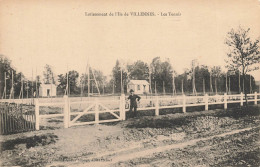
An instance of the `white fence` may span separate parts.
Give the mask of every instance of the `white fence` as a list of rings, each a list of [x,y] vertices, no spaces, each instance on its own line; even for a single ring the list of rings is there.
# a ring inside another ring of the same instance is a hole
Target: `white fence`
[[[92,124],[96,124],[106,122],[111,122],[116,121],[125,120],[126,114],[126,110],[129,105],[124,94],[120,98],[106,99],[93,98],[77,101],[72,98],[64,97],[55,102],[51,102],[43,101],[38,99],[34,99],[35,106],[36,124],[36,130],[40,130],[40,118],[63,117],[64,123],[64,127],[66,128],[77,125]],[[209,105],[223,104],[225,109],[227,109],[229,103],[240,103],[240,106],[242,106],[246,100],[245,96],[242,92],[241,94],[231,95],[226,94],[222,95],[208,96],[207,94],[204,96],[187,96],[165,97],[161,97],[155,96],[151,98],[145,98],[141,99],[138,105],[138,111],[149,110],[155,110],[155,115],[159,115],[159,109],[176,108],[182,108],[182,110],[185,114],[187,107],[200,106],[205,106],[205,110],[208,110]],[[48,114],[43,115],[39,113],[42,106],[60,106],[62,111],[60,113]],[[260,99],[260,93],[256,93],[252,94],[247,94],[247,101],[256,104]],[[88,114],[94,114],[94,121],[78,122],[76,121],[82,116]],[[107,113],[113,116],[116,119],[100,120],[100,113]],[[80,111],[73,111],[73,105],[78,105],[83,109]]]
[[[107,122],[111,122],[116,121],[125,120],[125,108],[123,104],[125,104],[125,98],[123,94],[119,99],[102,100],[98,100],[98,98],[93,99],[93,98],[87,100],[75,101],[72,99],[65,96],[64,97],[62,101],[58,102],[45,103],[39,102],[39,99],[35,99],[35,104],[36,126],[36,130],[40,130],[40,119],[42,118],[63,117],[64,127],[65,128],[66,128],[77,125],[93,124],[97,124]],[[63,110],[63,112],[58,114],[43,114],[45,115],[40,114],[40,107],[44,107],[42,106],[62,106]],[[89,114],[94,114],[94,121],[76,122],[80,118],[84,115],[88,115]],[[99,117],[101,113],[108,113],[114,116],[115,118],[116,119],[100,120],[100,117]],[[82,108],[82,111],[74,112],[73,110],[73,106],[77,106]],[[114,103],[113,107],[110,103]]]
[[[139,105],[139,109],[137,110],[151,110],[155,109],[155,115],[159,115],[159,109],[174,108],[182,108],[182,110],[185,114],[187,106],[188,107],[199,106],[205,106],[205,110],[208,110],[209,105],[224,104],[224,109],[227,109],[227,104],[230,103],[240,103],[240,106],[243,106],[243,103],[246,102],[245,96],[242,92],[241,94],[232,95],[228,95],[226,94],[222,95],[208,96],[207,94],[204,96],[184,96],[186,95],[168,98],[160,97],[160,98],[156,96],[154,99],[141,99],[142,102]],[[248,103],[249,102],[254,102],[256,105],[258,100],[259,102],[260,100],[258,96],[260,96],[260,93],[257,94],[256,92],[253,94],[247,94]]]

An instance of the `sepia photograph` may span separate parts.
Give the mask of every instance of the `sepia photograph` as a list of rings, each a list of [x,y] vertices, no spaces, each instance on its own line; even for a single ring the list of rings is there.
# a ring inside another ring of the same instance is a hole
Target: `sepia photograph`
[[[0,166],[7,167],[160,167],[255,167],[260,166],[260,23],[260,0],[199,0],[193,1],[181,0],[109,0],[0,0]]]

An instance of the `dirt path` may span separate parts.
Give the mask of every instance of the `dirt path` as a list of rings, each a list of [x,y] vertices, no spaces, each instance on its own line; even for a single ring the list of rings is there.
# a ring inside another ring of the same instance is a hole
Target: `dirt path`
[[[127,161],[138,158],[146,157],[151,155],[155,153],[164,152],[173,149],[182,149],[188,146],[194,145],[199,142],[204,141],[210,140],[214,138],[219,138],[231,135],[237,134],[241,132],[252,130],[254,128],[246,128],[242,129],[234,130],[233,131],[216,135],[211,136],[203,138],[195,139],[184,142],[161,146],[153,148],[145,149],[141,146],[135,146],[122,149],[116,151],[97,154],[89,159],[85,160],[87,162],[85,163],[65,163],[59,164],[61,163],[55,163],[48,166],[57,166],[62,165],[74,167],[79,166],[95,166],[99,167],[104,166],[113,166],[118,163]],[[168,137],[169,138],[165,138],[157,140],[157,142],[162,142],[165,140],[172,140],[172,138]]]
[[[1,151],[0,160],[4,166],[25,166],[29,167],[38,166],[50,166],[54,167],[77,166],[152,166],[156,167],[161,166],[194,166],[198,165],[207,166],[255,166],[260,165],[260,147],[259,138],[260,126],[259,115],[260,111],[258,106],[244,112],[237,109],[226,111],[219,110],[181,114],[173,114],[161,115],[156,117],[150,116],[135,118],[120,122],[107,124],[82,126],[65,129],[50,129],[33,132],[2,136],[0,140]],[[60,122],[52,122],[57,124]]]

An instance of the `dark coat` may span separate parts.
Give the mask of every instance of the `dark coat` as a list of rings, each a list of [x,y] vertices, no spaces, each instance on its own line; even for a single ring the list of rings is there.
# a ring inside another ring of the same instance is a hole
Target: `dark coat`
[[[130,100],[130,106],[138,107],[137,106],[136,98],[138,101],[142,98],[140,96],[133,94],[135,95],[131,95],[127,98]]]

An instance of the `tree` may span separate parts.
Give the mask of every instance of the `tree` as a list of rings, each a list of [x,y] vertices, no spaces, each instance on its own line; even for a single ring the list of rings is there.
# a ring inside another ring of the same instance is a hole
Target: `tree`
[[[118,59],[116,62],[116,64],[112,71],[112,79],[114,83],[115,87],[115,91],[116,93],[120,93],[121,91],[121,69],[122,71],[122,76],[123,80],[122,78],[124,92],[126,91],[127,87],[126,88],[127,80],[127,71],[124,69],[123,68]]]
[[[44,73],[43,71],[44,79],[44,83],[47,84],[55,84],[54,75],[52,69],[52,67],[50,65],[46,64],[44,68]]]
[[[177,92],[182,92],[182,93],[186,92],[192,88],[189,88],[190,83],[189,85],[188,82],[188,76],[189,70],[187,69],[185,69],[183,73],[184,74],[181,74],[175,77],[175,82],[177,90]]]
[[[152,77],[152,88],[156,87],[155,86],[155,82],[156,82],[156,86],[157,92],[163,92],[163,85],[164,83],[165,92],[172,92],[172,82],[173,72],[174,72],[172,67],[170,63],[169,64],[169,59],[166,59],[166,60],[162,62],[160,58],[161,57],[155,57],[152,61],[151,65]],[[155,92],[154,89],[153,92]]]
[[[66,87],[67,83],[67,78],[65,73],[65,75],[61,74],[59,74],[58,77],[58,81],[59,85],[58,83],[57,89],[59,89],[56,91],[60,93],[58,94],[64,94],[65,92]]]
[[[137,61],[133,64],[132,65],[128,65],[129,78],[129,79],[136,80],[148,80],[149,74],[149,68],[147,64],[140,60]]]
[[[204,87],[205,89],[205,94],[206,92],[206,91],[210,89],[210,75],[208,67],[204,65],[200,65],[202,66],[197,66],[195,67],[195,71],[196,81],[195,79],[196,86],[196,90],[199,92],[204,92]]]
[[[10,85],[9,81],[11,80],[6,80],[6,85],[5,84],[5,79],[8,78],[10,78],[12,69],[11,65],[11,61],[6,57],[2,55],[0,55],[0,97],[4,96],[3,95],[5,90],[7,91],[10,90]],[[9,92],[5,92],[6,94],[7,96]],[[6,86],[6,90],[4,87]],[[6,78],[5,77],[6,75]]]
[[[240,27],[237,30],[231,29],[230,33],[229,31],[225,42],[231,50],[227,53],[228,58],[226,61],[228,69],[234,71],[238,70],[242,74],[243,82],[246,82],[245,77],[248,72],[253,71],[259,69],[260,56],[259,51],[259,45],[258,47],[259,40],[252,41],[248,34],[249,34],[250,28],[246,30]],[[247,96],[248,90],[246,87],[245,92],[246,104],[247,106]]]
[[[219,78],[221,75],[221,67],[219,66],[213,66],[211,69],[211,74],[213,78],[212,77],[212,81],[213,83],[213,79],[214,77],[214,81],[215,81],[213,85],[214,85],[216,94],[218,94],[218,82]]]
[[[73,71],[69,71],[69,76],[68,74],[69,82],[69,94],[74,94],[74,95],[79,93],[78,90],[78,84],[77,80],[78,82],[79,73],[77,71],[71,70]],[[64,74],[60,74],[59,76],[58,74],[58,81],[59,83],[58,88],[60,91],[61,89],[63,93],[65,92],[67,84],[67,74],[63,75]]]
[[[20,91],[21,87],[21,77],[24,77],[22,73],[18,73],[12,65],[10,60],[6,57],[4,55],[0,55],[0,99],[1,97],[6,98],[10,98],[10,94],[12,94],[11,97],[12,98],[19,96]],[[4,94],[5,91],[5,96],[3,96]],[[6,87],[6,88],[3,87],[7,86]],[[13,90],[12,87],[12,85],[13,86]],[[6,86],[5,84],[6,82]],[[13,82],[13,85],[12,84]]]

